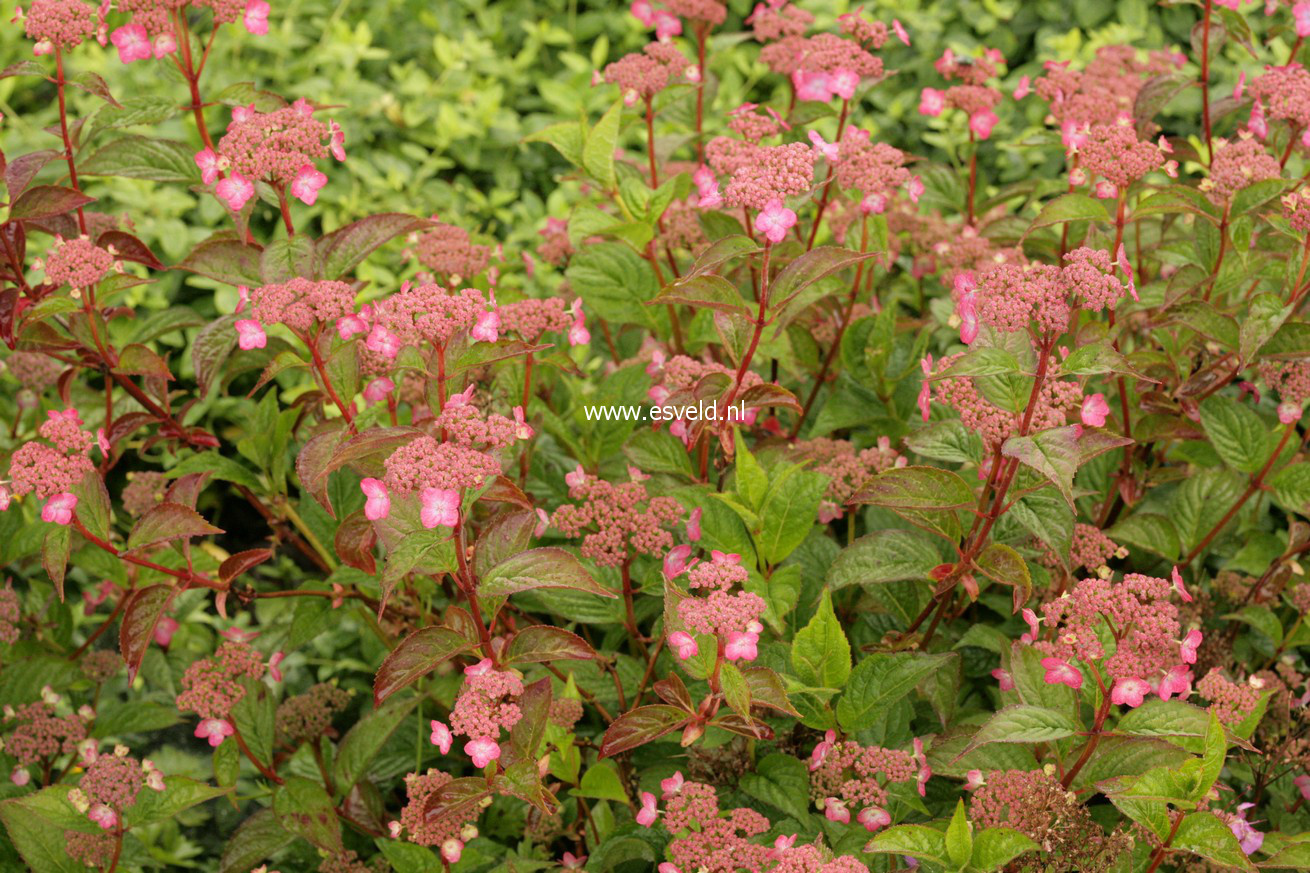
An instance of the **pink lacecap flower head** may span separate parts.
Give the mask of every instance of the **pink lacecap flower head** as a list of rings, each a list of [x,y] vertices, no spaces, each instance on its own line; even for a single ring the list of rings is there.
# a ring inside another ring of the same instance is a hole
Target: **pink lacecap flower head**
[[[232,119],[233,123],[241,123],[253,119],[257,114],[254,103],[243,106],[235,106],[232,110]]]
[[[1046,670],[1044,679],[1047,684],[1063,684],[1076,690],[1081,688],[1083,680],[1081,672],[1067,661],[1063,659],[1051,657],[1041,659],[1041,666]]]
[[[798,836],[796,833],[791,835],[780,835],[775,838],[773,848],[767,853],[767,857],[771,859],[780,859],[786,855],[788,851],[793,848]]]
[[[1093,427],[1104,427],[1109,412],[1111,411],[1103,393],[1095,393],[1084,398],[1081,407],[1080,416],[1082,424]]]
[[[419,493],[422,506],[420,516],[421,522],[425,528],[431,529],[439,526],[454,527],[458,524],[461,500],[459,492],[454,489],[426,488]]]
[[[1191,693],[1192,685],[1192,675],[1190,669],[1187,665],[1179,665],[1170,669],[1158,683],[1157,692],[1161,699],[1168,700],[1175,695],[1183,699]]]
[[[394,360],[400,350],[400,339],[381,324],[374,324],[365,342],[365,346],[370,350],[375,352],[390,360]]]
[[[524,410],[522,406],[515,406],[513,412],[515,427],[515,435],[517,439],[530,439],[534,434],[534,430],[526,421]]]
[[[887,204],[887,199],[886,195],[878,193],[870,193],[861,200],[859,206],[861,213],[865,215],[874,214],[881,214],[885,212]]]
[[[328,180],[327,176],[310,164],[304,164],[298,171],[290,186],[290,190],[292,195],[307,205],[313,205],[316,201],[319,190],[327,184]]]
[[[849,823],[850,819],[850,814],[849,810],[844,802],[838,798],[829,796],[824,801],[824,813],[826,818],[831,821],[838,823]]]
[[[963,787],[968,791],[973,791],[981,787],[986,784],[986,780],[982,771],[977,769],[966,772],[966,781]]]
[[[217,747],[223,742],[225,738],[232,735],[235,731],[233,725],[224,719],[208,718],[200,721],[195,730],[194,735],[199,738],[206,738],[211,747]]]
[[[1112,183],[1107,180],[1098,180],[1095,184],[1093,191],[1094,196],[1098,199],[1115,199],[1119,196],[1118,188]]]
[[[874,832],[891,824],[892,818],[886,810],[876,806],[871,805],[865,807],[857,816],[857,820],[868,832]]]
[[[220,160],[217,154],[210,148],[206,148],[194,155],[194,160],[202,175],[202,181],[207,185],[212,184],[217,180],[221,170]]]
[[[484,675],[490,672],[494,669],[494,665],[490,658],[482,658],[479,662],[465,667],[464,672],[466,676],[477,676]]]
[[[87,814],[88,819],[98,825],[105,830],[113,830],[117,825],[119,820],[117,815],[113,809],[106,804],[102,803],[98,803],[91,806]]]
[[[945,107],[945,95],[942,91],[931,88],[924,88],[921,93],[919,108],[919,113],[926,116],[936,117],[941,115]]]
[[[264,0],[248,0],[243,17],[243,24],[249,33],[253,35],[266,35],[269,29],[268,18],[270,11],[270,4]]]
[[[259,322],[253,319],[243,319],[235,322],[234,326],[238,335],[238,344],[241,349],[248,350],[264,348],[267,342],[265,331]]]
[[[971,114],[969,121],[969,127],[971,131],[978,139],[985,140],[989,138],[994,127],[999,120],[995,113],[988,108]]]
[[[734,631],[729,634],[724,650],[725,657],[731,661],[741,660],[754,661],[758,656],[757,644],[759,637],[758,633]]]
[[[345,141],[345,136],[344,131],[334,119],[329,122],[329,149],[336,160],[343,163],[346,159],[346,154],[344,145]]]
[[[688,539],[694,542],[698,542],[702,538],[701,521],[703,511],[701,507],[696,507],[689,515],[686,525],[686,532]]]
[[[218,181],[215,187],[216,196],[232,211],[238,211],[254,196],[255,190],[253,183],[246,179],[240,173],[234,172],[229,176]]]
[[[1302,411],[1299,404],[1288,401],[1284,401],[1277,407],[1277,412],[1280,423],[1287,425],[1295,424],[1301,417]]]
[[[1310,0],[1302,0],[1293,6],[1292,10],[1294,19],[1296,36],[1300,37],[1305,37],[1310,36]]]
[[[356,334],[369,332],[370,327],[368,321],[359,314],[351,314],[342,317],[337,320],[337,328],[339,336],[345,341]]]
[[[680,660],[686,660],[698,654],[699,650],[695,638],[687,632],[678,631],[668,635],[667,640],[669,646]]]
[[[372,404],[385,400],[387,396],[393,392],[395,388],[395,384],[390,378],[383,376],[372,380],[366,387],[363,393],[363,397],[367,403]]]
[[[768,202],[757,218],[756,226],[770,243],[775,244],[782,242],[788,230],[796,224],[797,217],[795,212],[785,207],[780,199],[776,198]]]
[[[127,24],[115,29],[111,35],[110,40],[117,50],[122,64],[129,64],[137,60],[151,59],[155,54],[144,26],[137,24]]]
[[[485,737],[474,739],[465,744],[464,751],[470,758],[475,767],[482,768],[488,765],[491,761],[499,759],[501,754],[500,745],[490,738]]]
[[[661,780],[661,788],[665,798],[680,793],[685,783],[685,780],[681,771],[678,771],[671,777]]]
[[[640,798],[641,804],[640,808],[635,817],[638,824],[648,828],[655,822],[658,816],[659,812],[657,808],[657,800],[654,794],[650,792],[641,792]]]
[[[670,549],[666,552],[663,562],[663,571],[666,578],[673,579],[680,575],[688,569],[690,565],[688,560],[692,552],[692,546],[688,544],[681,544]]]
[[[63,525],[71,524],[73,517],[73,513],[78,503],[78,499],[73,493],[64,492],[50,497],[43,506],[41,513],[42,521]]]
[[[736,553],[725,553],[718,550],[711,550],[711,559],[713,564],[734,565],[741,565],[741,555]]]
[[[549,516],[542,508],[538,507],[536,511],[538,522],[534,529],[533,535],[538,538],[542,537],[547,531],[549,524]]]
[[[284,652],[279,650],[272,654],[268,662],[268,672],[275,682],[281,682],[283,677],[280,667],[281,662],[287,657]]]
[[[1193,596],[1188,592],[1182,576],[1178,568],[1175,565],[1172,570],[1171,577],[1173,588],[1184,602],[1193,602]]]
[[[1197,651],[1203,639],[1203,636],[1200,630],[1192,629],[1185,636],[1180,645],[1180,653],[1182,661],[1187,665],[1195,664],[1197,660]]]
[[[431,744],[437,746],[442,754],[446,754],[450,751],[453,741],[453,736],[447,725],[440,721],[436,720],[430,720],[430,726],[431,730],[430,739]]]
[[[1111,704],[1120,705],[1127,705],[1134,708],[1141,705],[1151,690],[1150,685],[1144,680],[1133,677],[1117,679],[1110,693]]]
[[[899,19],[893,19],[892,24],[893,31],[899,40],[907,47],[911,45],[911,41],[908,32]]]

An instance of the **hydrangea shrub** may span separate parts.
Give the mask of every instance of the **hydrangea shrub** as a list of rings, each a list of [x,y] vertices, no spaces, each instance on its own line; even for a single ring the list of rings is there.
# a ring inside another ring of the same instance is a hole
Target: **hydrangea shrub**
[[[530,228],[360,207],[343,223],[310,209],[351,168],[350,107],[206,76],[215,43],[267,38],[281,11],[263,0],[35,0],[13,17],[31,54],[0,71],[58,108],[48,149],[0,155],[6,194],[0,232],[1,410],[0,479],[0,869],[39,871],[198,869],[224,873],[545,870],[792,873],[1310,869],[1310,591],[1300,557],[1310,549],[1310,476],[1303,411],[1310,396],[1310,72],[1300,64],[1310,4],[1208,0],[1171,4],[1192,34],[1187,45],[1098,44],[1075,61],[955,43],[928,65],[901,19],[807,3],[644,0],[601,14],[646,42],[627,54],[598,44],[590,84],[603,109],[536,119],[521,153],[557,167],[549,217]],[[172,264],[156,254],[114,178],[184,192],[209,236]],[[153,65],[169,95],[162,106],[79,66],[98,46],[124,64]],[[925,121],[923,142],[875,120],[889,104]]]

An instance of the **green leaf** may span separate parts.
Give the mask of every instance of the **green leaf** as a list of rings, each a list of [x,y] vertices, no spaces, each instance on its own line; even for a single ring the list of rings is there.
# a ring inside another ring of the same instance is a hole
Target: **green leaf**
[[[518,592],[541,588],[572,589],[610,598],[618,596],[600,586],[576,557],[562,549],[555,547],[543,547],[519,553],[496,565],[484,575],[479,585],[479,595],[484,598],[503,597]]]
[[[745,444],[738,439],[734,470],[734,489],[743,499],[746,506],[756,514],[760,513],[768,488],[768,476]]]
[[[948,419],[914,431],[905,441],[911,451],[926,458],[953,463],[975,463],[980,459],[982,444],[978,433],[966,427],[957,419]]]
[[[1002,454],[1015,459],[1032,468],[1055,484],[1068,503],[1073,504],[1073,479],[1079,467],[1091,458],[1117,447],[1131,444],[1132,440],[1098,430],[1089,430],[1076,425],[1048,429],[1029,436],[1008,438],[1002,446]]]
[[[628,246],[618,242],[605,242],[585,246],[572,257],[565,275],[572,287],[582,298],[587,309],[613,325],[634,324],[653,330],[657,325],[655,311],[645,305],[657,295],[659,287],[650,265]]]
[[[1025,853],[1039,851],[1040,847],[1033,839],[1013,829],[1002,828],[986,828],[975,835],[969,865],[979,871],[990,871],[1001,870],[1014,859]]]
[[[553,146],[567,160],[576,166],[582,166],[584,141],[586,137],[586,132],[582,124],[575,122],[562,122],[547,126],[525,137],[523,142],[544,142]]]
[[[375,842],[395,873],[429,873],[441,868],[441,864],[432,849],[416,844],[393,839],[378,838]]]
[[[187,539],[224,533],[224,531],[208,523],[193,509],[180,503],[161,502],[147,510],[135,524],[127,539],[128,550],[135,550],[153,546],[176,539]]]
[[[784,309],[790,301],[810,286],[826,277],[873,257],[878,256],[879,252],[858,252],[834,246],[819,246],[794,259],[779,273],[770,285],[770,317]]]
[[[401,641],[383,661],[377,672],[374,683],[374,695],[375,705],[379,705],[397,691],[416,681],[446,660],[473,648],[473,644],[461,634],[450,628],[442,626],[431,626],[414,632]]]
[[[198,274],[234,286],[258,287],[263,284],[260,263],[262,249],[254,245],[249,245],[234,239],[219,238],[205,241],[196,246],[176,268]]]
[[[1227,620],[1241,622],[1255,629],[1268,638],[1278,647],[1282,644],[1284,636],[1282,623],[1276,614],[1268,607],[1256,604],[1249,604],[1237,612],[1228,614],[1222,617]]]
[[[944,867],[948,866],[946,840],[942,832],[924,825],[899,825],[890,828],[875,836],[865,848],[865,852],[909,856],[926,862]]]
[[[274,794],[273,809],[280,825],[289,832],[305,839],[318,848],[331,853],[343,852],[341,826],[335,813],[332,801],[324,788],[316,782],[300,777],[291,776],[284,785],[278,786]]]
[[[520,629],[513,637],[504,651],[503,660],[504,664],[548,662],[556,660],[590,660],[597,657],[595,650],[582,638],[564,629],[546,625],[535,625]]]
[[[392,239],[430,227],[430,221],[402,213],[379,213],[355,221],[325,235],[315,243],[316,256],[323,278],[331,280],[341,279],[357,266],[371,253]]]
[[[609,760],[600,760],[583,773],[579,786],[571,791],[576,796],[602,800],[611,800],[626,804],[630,802],[615,765]]]
[[[755,313],[749,308],[734,284],[715,274],[706,274],[678,279],[663,288],[647,305],[672,304],[683,304],[696,308],[736,314],[746,318],[753,318]]]
[[[752,700],[750,687],[741,671],[732,662],[723,662],[720,666],[720,682],[725,701],[731,709],[744,717],[749,717]]]
[[[829,567],[826,582],[831,589],[835,590],[854,584],[867,585],[928,578],[933,568],[942,563],[941,556],[927,536],[917,531],[885,528],[863,536],[842,551]]]
[[[581,167],[605,189],[609,190],[615,187],[614,153],[617,145],[623,103],[620,99],[609,108],[595,126],[587,134],[581,152]]]
[[[953,815],[947,827],[945,834],[945,844],[949,860],[957,869],[962,868],[969,862],[973,852],[973,840],[964,805],[963,799],[959,799]]]
[[[986,576],[995,582],[1013,588],[1012,597],[1015,611],[1018,611],[1031,595],[1033,586],[1030,571],[1024,559],[1011,547],[1000,543],[991,543],[975,558],[975,566]]]
[[[778,564],[794,551],[805,539],[816,522],[818,509],[827,485],[827,478],[814,472],[797,470],[778,476],[776,468],[760,511],[762,530],[757,541],[760,556],[769,564]]]
[[[1181,554],[1181,545],[1178,532],[1171,520],[1167,516],[1140,511],[1119,521],[1105,532],[1113,541],[1136,547],[1142,548],[1155,553],[1170,561],[1177,560]]]
[[[843,692],[836,709],[838,720],[844,730],[852,733],[872,727],[887,717],[892,708],[913,691],[922,682],[937,670],[943,669],[948,661],[959,656],[953,653],[931,654],[904,652],[891,653],[874,653],[859,661],[843,686]]]
[[[638,707],[617,717],[607,728],[600,747],[600,757],[605,758],[633,749],[657,739],[683,726],[690,719],[690,713],[676,707],[661,704]]]
[[[1260,418],[1250,407],[1224,395],[1214,395],[1203,401],[1199,409],[1202,424],[1215,450],[1228,465],[1241,472],[1254,473],[1260,469],[1271,450],[1269,429]]]
[[[9,219],[13,221],[32,221],[50,218],[70,212],[95,200],[79,192],[58,186],[42,185],[27,189],[9,206]]]
[[[81,174],[96,176],[115,176],[165,182],[199,184],[201,180],[199,169],[194,158],[194,151],[183,143],[171,140],[132,135],[126,135],[111,141],[88,159],[79,163],[78,169]]]
[[[283,283],[297,277],[316,279],[320,272],[320,267],[317,252],[313,241],[304,234],[276,240],[267,245],[261,255],[260,266],[262,279],[265,284]]]
[[[793,756],[774,753],[766,756],[759,761],[754,771],[742,774],[739,785],[742,791],[754,798],[772,806],[801,822],[806,822],[810,819],[809,791],[810,779],[805,763]]]
[[[411,712],[418,701],[415,696],[391,701],[365,714],[346,734],[339,744],[333,767],[334,773],[334,789],[338,796],[348,796],[355,785],[365,774],[370,764]]]
[[[623,453],[632,464],[647,474],[663,473],[679,475],[689,479],[694,475],[691,459],[686,448],[679,439],[663,429],[658,431],[647,428],[640,428],[632,433],[624,444]]]
[[[1310,463],[1299,462],[1286,466],[1266,481],[1272,489],[1275,501],[1286,510],[1310,517]]]
[[[1208,811],[1200,811],[1185,814],[1174,836],[1171,847],[1198,855],[1224,868],[1251,871],[1256,869],[1247,857],[1230,828],[1213,813]]]
[[[127,826],[135,827],[176,818],[182,811],[231,792],[232,788],[216,787],[181,776],[170,775],[165,778],[165,790],[161,792],[150,790],[140,792],[136,804],[124,813]]]
[[[0,805],[0,823],[4,824],[10,841],[32,873],[84,873],[88,869],[79,862],[73,861],[64,849],[66,824],[50,819],[47,807],[51,802],[65,805],[71,813],[72,808],[66,799],[67,790],[57,786],[37,794],[4,800]],[[57,799],[46,795],[46,791],[62,791],[62,796]]]
[[[1025,235],[1039,228],[1076,221],[1090,221],[1107,222],[1111,219],[1103,202],[1083,194],[1072,192],[1060,196],[1045,204],[1029,227]]]
[[[1111,374],[1132,376],[1141,379],[1147,378],[1132,367],[1128,360],[1108,342],[1100,341],[1081,346],[1069,355],[1061,364],[1061,373],[1065,375],[1104,375]]]
[[[981,746],[993,743],[1046,743],[1072,736],[1082,730],[1082,726],[1068,715],[1051,709],[1024,704],[1018,704],[1005,707],[993,715],[973,736],[963,754]]]
[[[833,610],[829,593],[825,590],[815,615],[806,626],[797,632],[792,644],[791,657],[794,672],[801,681],[810,687],[827,688],[840,688],[844,686],[851,674],[851,652],[849,644]]]
[[[254,867],[292,843],[297,838],[283,828],[273,810],[265,808],[256,812],[240,824],[232,835],[226,840],[218,873],[247,873]]]
[[[972,506],[976,501],[973,489],[957,473],[939,468],[924,466],[908,466],[888,470],[872,478],[852,497],[850,502],[886,507],[895,510],[905,509],[918,511],[962,508]]]

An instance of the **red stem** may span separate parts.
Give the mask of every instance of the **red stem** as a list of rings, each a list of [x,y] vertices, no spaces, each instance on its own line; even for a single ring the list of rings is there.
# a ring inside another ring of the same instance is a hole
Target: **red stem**
[[[71,188],[78,193],[82,193],[79,184],[67,119],[64,66],[63,61],[62,51],[57,45],[55,49],[56,63],[56,81],[61,134],[68,169]],[[88,228],[82,206],[80,204],[76,210],[81,234],[88,235]]]

